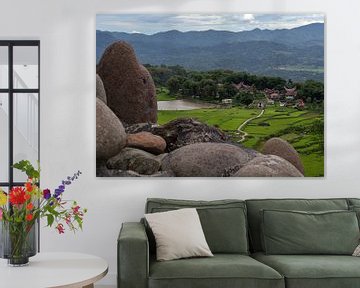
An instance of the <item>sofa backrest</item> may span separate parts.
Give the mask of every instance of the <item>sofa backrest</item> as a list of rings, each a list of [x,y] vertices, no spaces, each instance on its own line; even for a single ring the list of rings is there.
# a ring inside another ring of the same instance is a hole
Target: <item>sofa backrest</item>
[[[147,200],[145,212],[148,213],[153,213],[162,212],[184,208],[196,208],[198,212],[206,240],[210,248],[213,253],[225,253],[248,254],[249,250],[247,227],[247,215],[245,201],[241,200],[225,200],[205,201],[181,200],[167,199],[151,198]],[[154,252],[154,238],[150,229],[147,226],[147,231],[151,248],[151,252]]]
[[[266,209],[292,210],[305,211],[320,211],[343,210],[348,210],[348,199],[255,199],[253,200],[246,200],[247,211],[248,215],[247,219],[248,221],[249,229],[250,247],[252,252],[257,252],[262,251],[261,238],[261,215],[260,211]]]

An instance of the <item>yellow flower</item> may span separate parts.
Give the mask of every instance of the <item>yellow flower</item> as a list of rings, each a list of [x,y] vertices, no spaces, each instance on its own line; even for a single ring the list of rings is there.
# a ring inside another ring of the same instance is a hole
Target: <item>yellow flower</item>
[[[3,206],[7,204],[7,197],[5,193],[0,189],[0,206]]]

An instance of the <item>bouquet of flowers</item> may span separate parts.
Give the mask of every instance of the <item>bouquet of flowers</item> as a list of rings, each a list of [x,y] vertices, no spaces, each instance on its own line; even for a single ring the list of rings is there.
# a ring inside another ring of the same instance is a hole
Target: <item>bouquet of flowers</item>
[[[12,187],[7,195],[0,187],[0,222],[2,225],[2,245],[5,250],[1,256],[4,258],[13,259],[16,265],[18,257],[20,262],[29,257],[29,253],[28,240],[30,232],[39,218],[45,218],[49,227],[54,227],[60,235],[65,232],[66,226],[71,231],[82,229],[83,217],[87,211],[79,206],[76,201],[69,202],[63,199],[63,194],[67,186],[77,179],[81,174],[80,170],[72,176],[67,177],[53,192],[49,189],[40,189],[38,185],[40,178],[40,168],[35,169],[28,160],[23,160],[13,165],[13,167],[27,174],[28,179],[23,187]],[[5,240],[10,243],[7,244]]]

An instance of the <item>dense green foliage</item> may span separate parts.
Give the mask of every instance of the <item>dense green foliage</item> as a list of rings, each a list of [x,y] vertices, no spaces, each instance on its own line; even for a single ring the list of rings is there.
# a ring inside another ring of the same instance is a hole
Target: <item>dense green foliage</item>
[[[284,92],[284,87],[292,88],[296,86],[298,93],[298,97],[302,99],[307,103],[321,103],[324,99],[324,83],[312,80],[308,80],[303,83],[294,82],[290,79],[287,81],[279,77],[258,76],[244,72],[236,72],[227,70],[197,71],[187,70],[180,66],[167,66],[163,65],[159,66],[145,65],[151,74],[157,87],[166,87],[171,95],[175,95],[180,98],[196,98],[202,100],[214,102],[221,102],[222,99],[233,99],[235,104],[249,105],[253,100],[265,98],[264,88],[272,89]],[[241,83],[253,87],[248,91],[238,91],[233,84]]]
[[[322,102],[324,99],[324,85],[323,83],[311,80],[308,80],[303,83],[297,83],[296,85],[299,91],[298,96],[308,103],[317,102]]]
[[[159,87],[161,88],[156,88],[156,93],[157,101],[169,101],[176,100],[176,97],[173,96],[169,94],[169,90],[168,89],[164,87]]]

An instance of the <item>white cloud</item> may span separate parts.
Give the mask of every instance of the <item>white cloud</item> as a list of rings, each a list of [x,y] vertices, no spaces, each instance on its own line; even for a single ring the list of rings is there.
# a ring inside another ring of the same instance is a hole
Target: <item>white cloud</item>
[[[254,20],[255,20],[254,14],[244,14],[243,16],[243,20],[250,22]]]
[[[178,15],[174,17],[179,23],[189,24],[198,25],[215,25],[223,23],[223,16],[221,15],[213,15],[195,14],[189,14],[185,15]]]
[[[324,22],[324,15],[311,13],[307,14],[242,14],[238,13],[230,14],[208,14],[192,13],[190,14],[114,14],[103,14],[97,15],[97,29],[101,30],[116,31],[132,33],[139,32],[147,34],[153,34],[158,32],[171,30],[188,31],[202,31],[211,29],[216,30],[238,31],[251,30],[256,28],[263,29],[287,29],[317,22]]]

